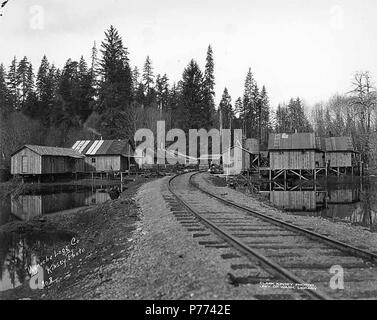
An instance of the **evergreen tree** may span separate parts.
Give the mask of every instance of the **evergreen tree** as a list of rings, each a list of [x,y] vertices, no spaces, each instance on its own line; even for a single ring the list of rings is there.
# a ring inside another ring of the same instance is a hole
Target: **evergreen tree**
[[[109,30],[105,33],[105,39],[102,43],[102,58],[100,62],[100,68],[102,77],[99,92],[99,102],[96,110],[100,114],[102,121],[100,130],[102,134],[108,138],[126,138],[126,133],[125,128],[130,127],[129,119],[126,115],[132,100],[132,77],[129,62],[127,48],[124,48],[123,41],[118,32],[112,25]]]
[[[78,87],[77,97],[78,105],[76,109],[76,113],[81,123],[85,122],[94,109],[95,97],[96,92],[95,87],[95,81],[93,77],[92,67],[91,69],[88,69],[87,63],[82,56],[78,65],[78,84],[77,89]]]
[[[26,98],[24,104],[23,102],[22,111],[25,115],[31,115],[34,109],[38,108],[38,100],[37,95],[35,91],[35,81],[34,79],[35,77],[31,63],[29,63],[29,66],[27,72],[27,84],[25,88],[26,94]]]
[[[143,75],[142,75],[144,87],[146,91],[145,90],[145,94],[147,97],[150,93],[150,90],[153,88],[154,84],[154,75],[153,70],[152,63],[149,56],[147,56],[143,69]]]
[[[290,132],[308,132],[312,131],[312,129],[305,113],[304,108],[300,99],[299,98],[295,99],[297,100],[291,99],[288,105]]]
[[[0,64],[0,116],[5,117],[7,117],[11,111],[11,109],[9,103],[9,92],[6,81],[7,77],[5,69],[3,65],[4,64]]]
[[[207,122],[206,127],[211,127],[213,123],[213,117],[215,113],[215,83],[214,68],[214,64],[213,51],[211,46],[209,44],[207,51],[205,68],[204,77],[204,103],[206,108],[208,108],[208,113],[205,114],[209,117],[205,119]]]
[[[143,108],[144,108],[145,97],[144,92],[145,91],[144,86],[142,83],[139,83],[135,94],[135,100],[138,105]]]
[[[268,143],[269,133],[271,128],[270,127],[270,111],[269,100],[265,86],[263,86],[260,95],[260,122],[261,134],[260,132],[261,141],[260,141],[262,146],[266,146]]]
[[[70,58],[65,64],[58,82],[57,95],[56,93],[57,98],[52,116],[53,124],[63,130],[67,130],[71,127],[78,127],[84,123],[92,112],[94,100],[94,92],[91,69],[90,71],[85,60],[82,56],[79,62],[73,61]]]
[[[181,113],[184,113],[182,106],[181,108],[182,94],[181,86],[177,85],[174,82],[173,84],[170,91],[169,89],[168,109],[168,113],[170,128],[182,128],[181,124],[180,123]]]
[[[231,98],[228,92],[227,88],[225,88],[219,106],[219,112],[221,112],[222,126],[223,129],[231,129],[232,122],[233,120],[234,114],[231,102]]]
[[[10,105],[12,110],[19,110],[20,106],[20,102],[19,95],[20,97],[19,90],[17,72],[17,61],[15,56],[11,63],[11,65],[8,72],[7,79],[8,79],[7,83],[9,91],[9,99]]]
[[[252,108],[251,115],[252,113],[251,126],[251,132],[252,132],[251,136],[255,138],[260,142],[261,140],[262,120],[261,122],[262,116],[262,104],[259,89],[256,83],[253,89],[252,98]]]
[[[134,98],[135,96],[137,91],[139,87],[140,82],[139,77],[140,79],[140,74],[139,70],[137,66],[136,65],[132,71],[132,80],[133,88]]]
[[[56,90],[56,68],[52,65],[50,65],[46,56],[44,56],[38,71],[36,83],[38,101],[38,105],[36,109],[32,113],[33,117],[41,120],[43,124],[47,127],[50,125],[51,118],[51,114],[54,107],[55,94]]]
[[[32,65],[28,62],[27,57],[24,57],[19,63],[17,69],[17,82],[19,90],[20,96],[20,109],[23,110],[25,106],[27,100],[29,96],[33,92],[34,88],[34,75],[32,67]]]
[[[157,103],[159,109],[163,112],[167,111],[167,106],[169,98],[169,84],[168,82],[169,80],[166,74],[162,75],[164,76],[157,75],[156,80],[156,85],[155,87]]]
[[[243,122],[243,126],[244,134],[249,138],[256,138],[257,127],[256,116],[256,109],[255,111],[256,106],[255,101],[256,87],[256,83],[253,76],[250,67],[249,69],[246,78],[245,82],[243,100],[243,109],[241,113],[241,117]]]
[[[185,69],[183,73],[182,86],[182,97],[181,106],[183,109],[181,113],[180,123],[180,127],[185,130],[192,129],[200,129],[202,128],[209,129],[208,120],[210,117],[210,111],[205,103],[203,85],[203,75],[196,61],[191,60],[189,64]]]
[[[275,132],[278,133],[290,133],[291,131],[290,126],[289,113],[287,107],[284,105],[280,105],[279,103],[275,116]]]
[[[70,59],[66,63],[62,71],[58,87],[57,94],[57,98],[55,102],[51,120],[53,125],[56,127],[66,128],[76,123],[75,114],[75,90],[77,90],[78,82],[78,76],[77,72],[78,64]]]
[[[97,97],[99,88],[99,81],[100,69],[98,57],[98,51],[97,46],[95,41],[94,44],[92,48],[91,60],[91,64],[89,72],[90,72],[91,84],[93,91],[94,98],[95,97]]]

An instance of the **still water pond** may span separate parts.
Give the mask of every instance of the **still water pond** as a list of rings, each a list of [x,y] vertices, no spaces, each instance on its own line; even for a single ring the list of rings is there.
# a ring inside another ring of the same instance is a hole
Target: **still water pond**
[[[0,206],[0,226],[3,226],[13,221],[28,221],[34,218],[45,215],[81,207],[99,204],[119,196],[114,190],[119,190],[120,186],[92,186],[60,185],[58,186],[40,187],[34,190],[23,193],[17,196],[11,195],[1,199]],[[45,255],[47,248],[63,246],[70,242],[72,238],[72,234],[65,232],[55,232],[28,232],[21,234],[0,232],[0,292],[16,288],[27,282],[30,277],[29,267]]]
[[[372,179],[364,179],[363,181],[357,179],[355,180],[346,182],[342,181],[323,181],[316,184],[291,185],[277,184],[272,186],[271,190],[262,192],[271,203],[284,210],[296,215],[306,215],[326,218],[335,222],[340,221],[347,222],[356,226],[361,226],[366,228],[373,232],[377,232],[377,181]]]

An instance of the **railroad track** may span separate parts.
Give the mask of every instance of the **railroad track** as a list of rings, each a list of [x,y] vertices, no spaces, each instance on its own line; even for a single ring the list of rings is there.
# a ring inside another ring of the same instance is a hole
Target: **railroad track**
[[[178,175],[170,179],[168,186],[176,201],[183,205],[198,221],[212,231],[227,244],[237,250],[252,261],[257,260],[267,272],[280,281],[294,284],[301,286],[300,291],[303,296],[312,299],[377,299],[377,255],[342,242],[296,226],[273,217],[255,211],[226,199],[217,194],[212,193],[195,182],[195,177],[201,173],[197,172]],[[341,266],[344,271],[344,289],[333,290],[330,286],[330,279],[335,275],[329,272],[332,266]],[[315,285],[315,289],[309,288],[307,284]]]

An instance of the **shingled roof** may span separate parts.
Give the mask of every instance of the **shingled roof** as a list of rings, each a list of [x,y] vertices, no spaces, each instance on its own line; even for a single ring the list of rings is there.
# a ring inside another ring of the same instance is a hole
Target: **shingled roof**
[[[17,153],[21,150],[25,148],[27,148],[38,154],[42,156],[58,156],[76,158],[83,158],[84,156],[78,152],[72,149],[68,148],[62,148],[46,146],[32,145],[25,145],[12,154],[12,156]]]
[[[78,152],[87,156],[96,155],[115,155],[132,156],[132,147],[129,140],[80,140],[75,143],[72,147],[72,149]]]
[[[301,133],[287,134],[283,133],[281,134],[271,134],[269,138],[268,150],[312,150],[318,149],[316,138],[314,133]]]

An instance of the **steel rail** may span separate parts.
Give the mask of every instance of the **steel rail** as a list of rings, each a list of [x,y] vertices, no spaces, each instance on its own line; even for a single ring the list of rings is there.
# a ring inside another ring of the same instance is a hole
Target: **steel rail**
[[[175,179],[187,173],[179,174],[169,179],[168,184],[168,189],[182,205],[196,217],[205,225],[215,233],[222,239],[251,260],[257,259],[265,267],[272,273],[279,276],[285,280],[294,283],[303,285],[305,288],[306,282],[289,271],[258,252],[254,250],[244,243],[205,218],[188,204],[185,200],[174,191],[171,185]],[[301,290],[311,298],[318,300],[332,300],[332,298],[326,294],[318,290],[307,288]],[[209,195],[206,191],[204,193]],[[198,190],[202,191],[199,187]]]
[[[339,250],[347,253],[351,255],[371,261],[375,263],[377,262],[377,254],[358,248],[335,239],[333,239],[310,230],[299,227],[289,223],[266,215],[262,213],[257,212],[247,207],[222,198],[200,187],[195,183],[192,180],[193,177],[201,173],[202,172],[197,172],[190,177],[190,182],[192,186],[193,186],[202,192],[224,203],[242,210],[247,213],[251,214],[252,216],[260,218],[263,220],[297,233],[299,233],[313,240],[316,240],[329,245]]]

